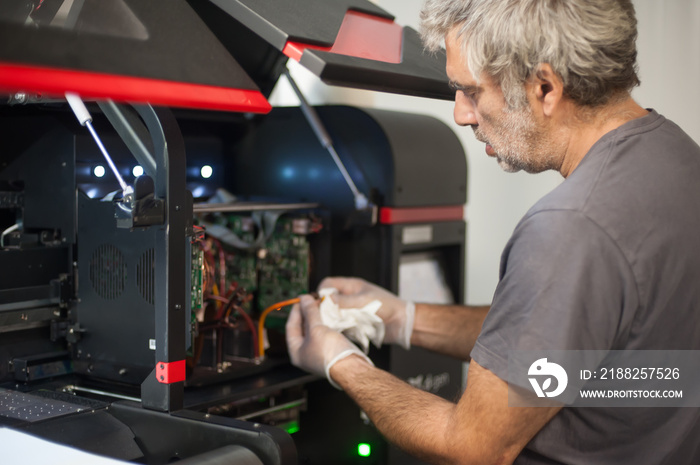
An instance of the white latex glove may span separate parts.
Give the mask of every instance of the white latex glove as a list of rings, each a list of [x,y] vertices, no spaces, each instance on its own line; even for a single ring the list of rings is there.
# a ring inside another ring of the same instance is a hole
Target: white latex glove
[[[320,282],[319,289],[332,288],[338,289],[338,293],[332,294],[331,298],[342,308],[361,308],[376,299],[383,303],[376,314],[385,322],[385,334],[383,342],[397,344],[406,349],[410,348],[415,315],[415,306],[413,302],[406,301],[378,286],[359,278],[329,277]]]
[[[319,376],[325,376],[335,388],[343,389],[330,378],[330,368],[339,361],[351,355],[355,354],[366,360],[370,365],[374,366],[370,359],[354,344],[340,333],[324,325],[321,320],[320,311],[317,301],[309,295],[303,295],[299,304],[294,305],[290,313],[286,326],[286,337],[289,354],[292,364],[304,370]]]

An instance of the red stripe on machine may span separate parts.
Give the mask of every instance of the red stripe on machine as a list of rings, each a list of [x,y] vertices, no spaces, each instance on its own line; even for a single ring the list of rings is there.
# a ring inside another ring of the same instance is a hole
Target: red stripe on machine
[[[420,207],[418,208],[396,208],[384,207],[380,208],[379,221],[383,224],[420,223],[437,222],[463,220],[464,214],[464,208],[462,204],[457,206]]]
[[[331,47],[291,41],[287,42],[283,50],[285,55],[299,62],[305,49],[319,50],[344,55],[391,63],[400,63],[402,59],[403,27],[389,19],[354,11],[347,11],[334,43]]]
[[[186,363],[184,359],[179,361],[171,362],[158,362],[156,366],[156,376],[159,383],[166,384],[170,384],[185,381],[186,377]]]
[[[149,103],[155,105],[238,112],[267,113],[271,110],[270,104],[259,91],[162,80],[84,71],[72,70],[5,63],[0,63],[0,92],[25,92],[60,98],[68,91],[78,93],[84,100],[101,99],[111,99],[117,101],[137,103]]]

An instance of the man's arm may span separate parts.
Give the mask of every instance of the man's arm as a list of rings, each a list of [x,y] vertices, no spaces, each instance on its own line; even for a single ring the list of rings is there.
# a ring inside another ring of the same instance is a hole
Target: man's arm
[[[432,305],[427,304],[416,304],[416,310],[413,331],[410,344],[463,360],[467,360],[479,334],[484,320],[489,310],[489,306]]]
[[[408,452],[431,463],[452,464],[510,464],[538,431],[558,412],[561,407],[508,407],[508,387],[505,382],[475,362],[471,362],[468,377],[468,386],[460,401],[456,404],[412,387],[390,374],[374,367],[360,357],[353,355],[337,362],[330,368],[330,375],[368,415],[377,427],[389,440]]]

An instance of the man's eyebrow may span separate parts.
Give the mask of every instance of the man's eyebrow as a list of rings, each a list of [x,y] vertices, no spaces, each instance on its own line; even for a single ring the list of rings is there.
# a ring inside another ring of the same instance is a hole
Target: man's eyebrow
[[[471,85],[461,84],[455,81],[449,80],[449,87],[456,91],[461,91],[465,93],[476,93],[482,89],[477,85]]]

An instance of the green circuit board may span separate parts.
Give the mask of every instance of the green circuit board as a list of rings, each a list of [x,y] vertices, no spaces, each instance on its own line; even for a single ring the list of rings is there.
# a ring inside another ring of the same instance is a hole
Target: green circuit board
[[[278,302],[293,298],[309,291],[310,247],[308,236],[320,228],[320,222],[303,216],[284,216],[277,219],[274,230],[260,246],[248,249],[238,248],[222,241],[212,245],[211,255],[217,268],[219,257],[219,246],[223,247],[226,259],[226,284],[235,283],[238,288],[242,288],[253,297],[243,307],[251,316],[256,317],[265,309]],[[243,242],[250,244],[254,242],[259,235],[258,227],[250,216],[234,214],[219,215],[217,225],[224,226]],[[269,314],[267,326],[276,328],[286,320],[286,311]]]

